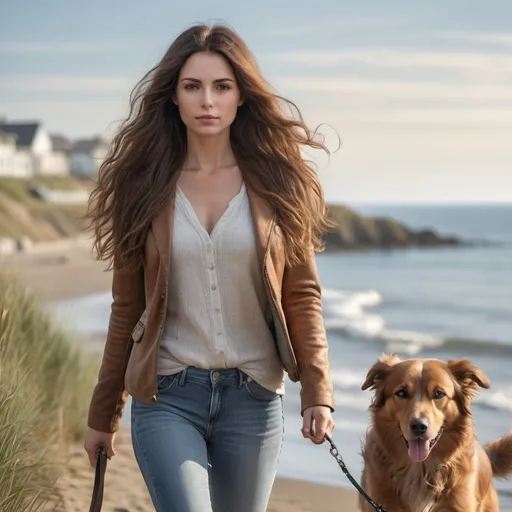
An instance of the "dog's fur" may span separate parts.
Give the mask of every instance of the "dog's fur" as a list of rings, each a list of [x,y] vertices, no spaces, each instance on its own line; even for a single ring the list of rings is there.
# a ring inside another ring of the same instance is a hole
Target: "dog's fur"
[[[375,390],[371,408],[372,424],[368,431],[363,449],[364,468],[361,483],[366,492],[378,503],[390,512],[499,512],[499,507],[497,494],[492,481],[493,476],[504,477],[512,473],[512,431],[501,439],[482,446],[477,441],[471,417],[471,402],[477,391],[477,387],[490,388],[490,382],[484,373],[469,361],[460,359],[446,362],[435,359],[413,359],[401,361],[398,357],[384,354],[369,371],[362,388]],[[422,420],[427,430],[421,434],[411,429],[411,420]],[[429,446],[428,442],[417,439],[432,441],[430,452],[425,448],[420,454],[419,447],[410,457],[408,452],[409,440],[412,451],[417,446]],[[361,511],[368,512],[375,510],[361,497]],[[422,458],[428,454],[422,462],[415,462],[411,459]]]

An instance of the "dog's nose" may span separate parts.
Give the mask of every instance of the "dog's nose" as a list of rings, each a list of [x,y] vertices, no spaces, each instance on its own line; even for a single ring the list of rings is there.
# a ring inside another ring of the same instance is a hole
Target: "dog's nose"
[[[427,431],[428,427],[428,420],[423,418],[415,418],[410,421],[409,427],[410,425],[410,429],[413,434],[418,436],[422,435]]]

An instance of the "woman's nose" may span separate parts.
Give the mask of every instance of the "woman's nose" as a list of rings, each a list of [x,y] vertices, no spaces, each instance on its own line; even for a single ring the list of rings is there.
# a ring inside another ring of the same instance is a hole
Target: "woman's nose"
[[[210,90],[205,88],[204,90],[202,102],[204,107],[207,108],[211,107],[213,103],[212,94]]]

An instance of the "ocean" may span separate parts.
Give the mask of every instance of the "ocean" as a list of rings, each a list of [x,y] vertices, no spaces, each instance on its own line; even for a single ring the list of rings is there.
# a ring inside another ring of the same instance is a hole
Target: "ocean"
[[[491,380],[492,389],[482,391],[474,403],[473,412],[479,440],[485,442],[502,436],[512,429],[512,252],[512,205],[373,205],[354,205],[359,213],[389,217],[415,228],[431,228],[444,235],[455,235],[463,239],[490,242],[473,246],[343,253],[326,252],[318,255],[317,260],[323,291],[324,314],[328,337],[337,408],[334,414],[336,425],[334,440],[350,471],[358,480],[362,468],[361,445],[369,419],[368,407],[371,394],[359,390],[367,371],[383,351],[393,352],[403,357],[468,358],[483,369]],[[303,439],[300,432],[299,386],[288,381],[285,400],[286,439],[281,456],[279,476],[348,487],[352,486],[331,455],[327,444],[317,446]],[[109,292],[51,305],[57,316],[75,331],[96,333],[106,331],[111,298]],[[512,510],[512,480],[495,480],[501,496],[501,510]],[[123,425],[129,426],[129,412],[124,412]]]

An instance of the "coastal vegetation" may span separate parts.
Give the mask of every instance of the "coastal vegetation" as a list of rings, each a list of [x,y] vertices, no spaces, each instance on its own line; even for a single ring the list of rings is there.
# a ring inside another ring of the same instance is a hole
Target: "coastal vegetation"
[[[5,512],[27,512],[45,510],[45,503],[53,494],[53,487],[65,466],[66,448],[70,443],[81,440],[86,423],[87,408],[97,372],[97,362],[69,340],[67,333],[54,323],[49,315],[14,275],[0,270],[0,511]]]

